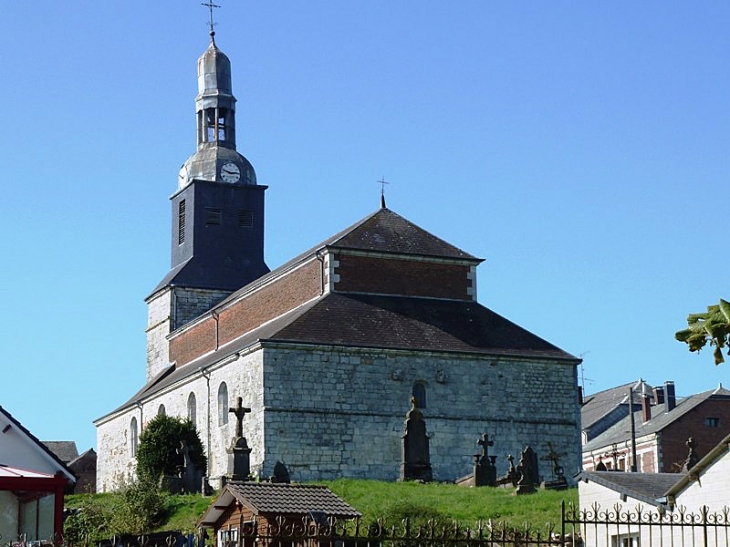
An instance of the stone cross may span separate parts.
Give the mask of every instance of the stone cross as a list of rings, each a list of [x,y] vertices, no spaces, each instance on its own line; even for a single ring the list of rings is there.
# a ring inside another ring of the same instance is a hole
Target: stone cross
[[[229,408],[229,413],[233,413],[236,417],[237,421],[236,420],[235,438],[239,438],[243,437],[243,430],[242,425],[243,419],[246,414],[251,412],[251,408],[243,407],[242,402],[242,397],[239,396],[237,399],[237,406],[234,408]]]
[[[489,455],[488,452],[489,447],[494,446],[494,441],[489,439],[488,434],[484,433],[481,437],[476,443],[482,447],[482,453],[483,461],[487,463]]]

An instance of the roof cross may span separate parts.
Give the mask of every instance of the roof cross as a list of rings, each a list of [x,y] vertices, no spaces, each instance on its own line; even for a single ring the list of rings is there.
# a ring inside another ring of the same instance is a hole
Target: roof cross
[[[222,6],[214,4],[212,0],[207,0],[209,1],[201,4],[202,5],[208,7],[210,12],[210,24],[209,22],[211,36],[214,36],[215,32],[214,33],[214,28],[217,24],[214,22],[213,11],[214,8],[219,8]]]
[[[385,180],[384,175],[377,183],[381,185],[381,208],[386,208],[385,201],[384,189],[386,185],[391,184]]]

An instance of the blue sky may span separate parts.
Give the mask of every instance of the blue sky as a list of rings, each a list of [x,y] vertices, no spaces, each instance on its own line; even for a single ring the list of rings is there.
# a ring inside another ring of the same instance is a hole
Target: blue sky
[[[267,191],[266,260],[272,268],[377,209],[381,177],[386,176],[388,208],[485,261],[478,270],[479,302],[584,360],[581,373],[588,394],[642,377],[655,385],[673,379],[681,396],[730,383],[730,365],[714,366],[709,350],[694,356],[672,337],[688,315],[729,296],[726,214],[730,152],[729,2],[491,2],[484,0],[371,2],[334,0],[218,1],[216,43],[232,60],[239,149],[253,164]],[[96,445],[92,421],[121,404],[144,383],[146,297],[170,267],[170,196],[176,189],[178,168],[195,149],[196,60],[208,45],[207,11],[197,0],[168,2],[0,2],[0,27],[3,121],[0,137],[0,166],[3,172],[0,205],[2,404],[42,440],[75,439],[81,451]]]

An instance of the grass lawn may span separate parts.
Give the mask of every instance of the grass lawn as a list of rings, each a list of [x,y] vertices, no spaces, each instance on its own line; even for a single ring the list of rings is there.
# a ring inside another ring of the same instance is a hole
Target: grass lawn
[[[561,501],[577,503],[577,489],[573,488],[565,491],[539,491],[533,495],[515,496],[512,489],[480,488],[467,488],[449,484],[436,484],[400,483],[347,479],[317,483],[324,484],[363,514],[363,522],[368,523],[381,519],[389,526],[399,523],[404,517],[420,521],[432,519],[442,522],[457,521],[464,526],[474,527],[478,522],[496,521],[503,522],[511,527],[523,527],[527,524],[532,528],[544,529],[549,522],[559,527],[561,516]],[[193,531],[199,518],[214,498],[197,495],[170,495],[165,497],[165,519],[157,530],[179,530],[185,532]],[[67,496],[66,507],[80,507],[89,496],[110,508],[121,502],[118,494],[99,494]]]
[[[533,527],[542,527],[549,523],[559,525],[561,518],[561,501],[577,503],[577,489],[573,488],[563,491],[539,491],[532,495],[514,496],[514,489],[480,488],[469,488],[448,484],[393,483],[376,481],[343,479],[334,481],[322,482],[362,513],[365,522],[383,518],[390,524],[405,518],[427,518],[459,522],[463,525],[473,527],[480,521],[502,521],[512,527],[523,527],[526,523]]]

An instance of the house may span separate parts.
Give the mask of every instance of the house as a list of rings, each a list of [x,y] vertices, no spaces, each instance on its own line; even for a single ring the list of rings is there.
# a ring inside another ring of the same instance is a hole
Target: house
[[[681,398],[676,398],[674,382],[666,382],[663,386],[655,388],[641,380],[633,384],[628,384],[599,393],[585,400],[581,410],[582,434],[582,464],[584,471],[596,470],[601,463],[607,469],[631,469],[632,437],[632,417],[636,450],[638,471],[653,473],[659,472],[672,473],[681,470],[688,457],[688,439],[692,437],[698,454],[704,454],[730,431],[730,391],[722,387]],[[633,394],[633,413],[629,412],[629,387]]]
[[[67,493],[95,493],[96,489],[96,475],[97,455],[93,448],[91,448],[79,455],[75,441],[43,441],[43,444],[61,460],[73,473],[77,479],[71,490]]]
[[[75,477],[65,464],[6,410],[0,406],[0,510],[0,535],[3,539],[3,543],[21,537],[28,541],[48,540],[62,535],[62,518],[65,487],[75,483]]]
[[[248,547],[260,544],[271,544],[271,540],[276,536],[281,540],[280,531],[285,529],[294,530],[287,539],[293,544],[310,544],[306,539],[309,524],[324,524],[336,520],[346,520],[360,518],[361,514],[325,486],[277,483],[241,482],[227,484],[198,521],[198,527],[211,530],[216,538],[215,543],[216,547],[225,547],[234,543]],[[258,535],[258,542],[252,537]]]
[[[680,473],[630,473],[611,471],[582,471],[576,477],[578,482],[581,519],[592,525],[583,526],[585,545],[605,545],[633,547],[655,545],[727,545],[730,534],[730,522],[727,517],[727,511],[730,506],[730,435],[727,435],[690,469]],[[638,522],[652,524],[640,526]]]
[[[378,210],[270,272],[264,260],[264,186],[260,183],[251,163],[236,149],[235,99],[231,85],[231,63],[211,36],[210,44],[199,60],[195,126],[199,146],[179,171],[178,188],[171,197],[171,268],[146,299],[148,306],[146,384],[122,404],[96,420],[98,456],[97,492],[112,490],[134,477],[138,441],[145,424],[159,413],[188,418],[195,424],[206,451],[209,481],[218,488],[227,472],[229,440],[232,436],[231,403],[240,397],[249,412],[243,426],[251,448],[251,472],[258,477],[271,476],[276,461],[285,461],[294,481],[305,481],[341,477],[397,480],[402,464],[403,417],[413,396],[429,425],[433,479],[451,481],[471,471],[475,440],[486,431],[494,441],[494,453],[519,453],[525,446],[544,447],[551,443],[571,476],[580,466],[579,416],[576,366],[580,360],[480,304],[477,298],[477,267],[483,260],[445,241],[386,207],[384,198]],[[551,463],[540,459],[541,476],[551,475]],[[507,461],[499,460],[499,473],[507,473]]]

